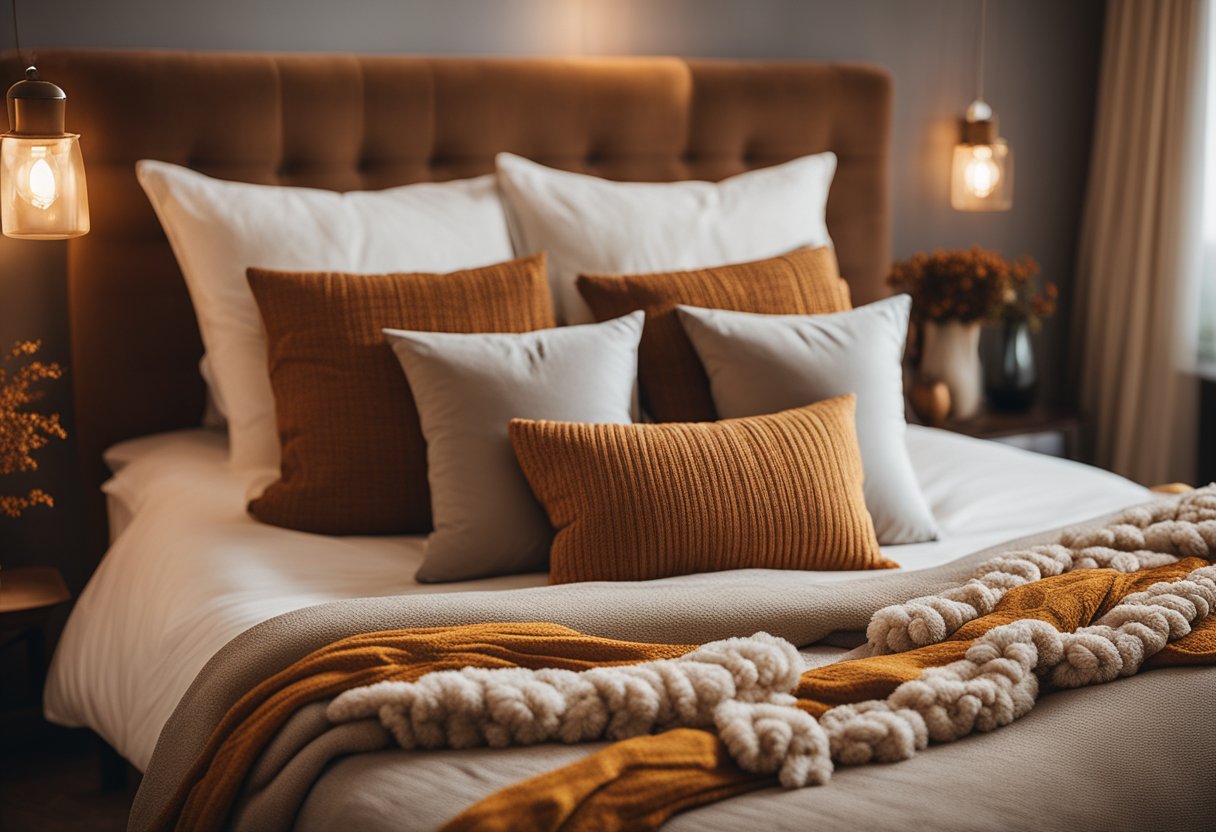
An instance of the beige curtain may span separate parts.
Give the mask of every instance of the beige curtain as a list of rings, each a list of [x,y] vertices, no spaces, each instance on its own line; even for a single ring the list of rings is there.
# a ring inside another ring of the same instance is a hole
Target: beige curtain
[[[1202,197],[1209,10],[1207,0],[1111,0],[1108,5],[1095,125],[1095,135],[1078,262],[1075,344],[1079,360],[1081,405],[1093,430],[1095,462],[1145,484],[1192,480],[1197,469],[1198,380],[1195,375],[1202,243]]]

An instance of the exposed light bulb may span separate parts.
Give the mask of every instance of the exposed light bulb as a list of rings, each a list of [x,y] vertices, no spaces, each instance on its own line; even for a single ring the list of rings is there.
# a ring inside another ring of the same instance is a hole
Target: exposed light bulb
[[[966,187],[975,196],[982,199],[987,198],[993,194],[999,184],[1001,174],[1000,169],[993,158],[992,147],[985,145],[976,145],[971,148],[972,157],[967,164],[965,174]]]
[[[3,218],[3,230],[6,236],[31,239],[63,239],[86,233],[89,225],[83,166],[77,138],[70,135],[60,138],[37,137],[31,140],[11,133],[4,136],[0,148],[0,212]]]
[[[1012,208],[1013,165],[1011,151],[1003,140],[996,137],[995,141],[962,142],[954,147],[951,181],[951,204],[955,209],[965,211],[1002,211]]]
[[[37,158],[29,168],[26,189],[30,196],[30,202],[36,207],[43,210],[50,208],[58,197],[58,188],[56,176],[54,170],[45,158]]]

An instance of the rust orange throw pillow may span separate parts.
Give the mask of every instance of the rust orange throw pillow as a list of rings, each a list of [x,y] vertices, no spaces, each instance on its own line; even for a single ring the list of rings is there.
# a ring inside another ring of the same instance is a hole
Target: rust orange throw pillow
[[[557,531],[550,554],[550,583],[601,580],[638,580],[740,568],[835,570],[897,567],[882,556],[862,492],[862,465],[854,427],[855,397],[851,394],[775,414],[705,423],[611,425],[513,419],[508,430],[522,470]]]
[[[281,477],[249,504],[249,512],[262,522],[304,531],[327,534],[421,533],[432,527],[425,447],[409,386],[381,330],[385,328],[446,332],[523,332],[555,326],[544,258],[540,255],[486,267],[446,274],[357,275],[336,273],[288,273],[249,268],[247,276],[266,328],[271,380],[282,452]]]
[[[600,322],[642,309],[647,313],[639,354],[639,380],[644,406],[656,421],[709,421],[716,418],[708,378],[677,317],[675,307],[679,305],[767,314],[819,314],[851,310],[848,284],[840,277],[834,252],[829,248],[803,248],[782,256],[757,261],[689,271],[618,276],[584,275],[578,278],[578,290]]]

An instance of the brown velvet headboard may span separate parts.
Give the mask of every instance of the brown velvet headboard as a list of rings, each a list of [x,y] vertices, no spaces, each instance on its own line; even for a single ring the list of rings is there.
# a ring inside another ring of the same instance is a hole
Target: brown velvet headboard
[[[134,176],[134,163],[143,157],[171,161],[226,179],[349,190],[473,176],[492,171],[494,154],[506,150],[554,166],[624,180],[717,179],[829,149],[840,158],[828,205],[827,223],[856,303],[883,297],[889,254],[888,148],[891,99],[890,76],[874,67],[828,63],[747,63],[656,58],[586,59],[440,59],[408,57],[47,50],[37,56],[42,75],[68,91],[68,128],[82,134],[94,230],[69,244],[69,288],[77,437],[82,461],[91,538],[100,553],[106,539],[104,506],[97,487],[105,475],[101,454],[108,445],[126,438],[198,424],[205,394],[197,367],[202,347],[185,287],[164,235]]]

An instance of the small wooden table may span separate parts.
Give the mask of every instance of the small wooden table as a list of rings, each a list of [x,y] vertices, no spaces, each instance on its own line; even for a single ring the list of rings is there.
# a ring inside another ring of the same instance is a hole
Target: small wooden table
[[[0,570],[0,633],[4,633],[3,647],[21,640],[26,640],[31,681],[40,692],[46,667],[45,644],[45,628],[51,614],[56,607],[71,600],[71,596],[58,569],[44,566],[31,566]]]

